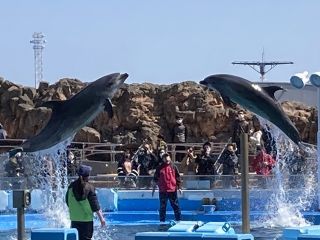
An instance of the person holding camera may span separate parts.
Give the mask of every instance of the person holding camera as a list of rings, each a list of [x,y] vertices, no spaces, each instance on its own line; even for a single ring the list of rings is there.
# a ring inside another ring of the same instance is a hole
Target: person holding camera
[[[120,185],[127,187],[136,187],[136,181],[138,176],[137,165],[132,159],[131,156],[130,151],[126,151],[124,154],[124,158],[123,160],[119,162],[117,171],[120,182]]]
[[[231,143],[229,143],[226,148],[217,161],[220,165],[221,163],[223,168],[222,175],[228,175],[223,180],[223,186],[226,188],[232,187],[231,186],[233,182],[235,187],[236,186],[237,186],[234,176],[236,172],[236,168],[238,163],[238,158],[236,154],[235,144]]]
[[[185,156],[181,162],[181,166],[183,170],[183,174],[186,175],[195,175],[196,171],[196,165],[195,160],[197,157],[194,152],[193,148],[191,147],[189,147]]]
[[[156,155],[152,152],[151,147],[149,144],[145,144],[139,151],[138,156],[138,175],[143,177],[139,178],[139,186],[149,188],[151,185],[151,180],[147,177],[153,174],[155,168],[157,167],[158,163]]]
[[[211,143],[209,142],[205,142],[203,145],[203,149],[201,155],[197,156],[196,160],[195,158],[195,162],[197,165],[196,175],[216,175],[216,171],[214,163],[215,163],[215,159],[213,154],[211,154]]]

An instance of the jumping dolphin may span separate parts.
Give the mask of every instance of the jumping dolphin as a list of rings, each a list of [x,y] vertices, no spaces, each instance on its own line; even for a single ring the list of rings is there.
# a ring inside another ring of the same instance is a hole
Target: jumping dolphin
[[[300,136],[298,131],[286,114],[284,112],[279,104],[275,99],[274,95],[275,91],[283,89],[277,86],[262,87],[238,76],[223,74],[209,76],[199,83],[206,86],[210,89],[216,89],[220,94],[226,104],[236,103],[248,110],[260,116],[276,125],[280,129],[296,144],[300,145],[301,141]]]
[[[47,149],[75,135],[77,131],[78,131],[92,121],[98,114],[104,110],[108,112],[109,117],[113,116],[112,106],[110,100],[115,93],[128,77],[128,74],[113,73],[113,74],[107,75],[93,82],[69,99],[65,101],[49,101],[41,105],[52,109],[51,117],[47,124],[40,133],[24,142],[21,147],[23,152],[33,152]]]

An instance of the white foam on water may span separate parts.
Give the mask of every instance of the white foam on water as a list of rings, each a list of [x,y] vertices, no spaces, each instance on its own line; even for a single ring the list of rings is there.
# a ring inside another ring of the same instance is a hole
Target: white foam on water
[[[42,202],[43,213],[48,221],[50,227],[70,227],[70,223],[68,209],[65,203],[65,195],[68,187],[67,170],[67,154],[66,156],[67,146],[71,143],[71,138],[66,141],[61,143],[49,149],[32,153],[23,153],[23,157],[25,169],[25,174],[27,177],[28,183],[26,187],[30,187],[40,189],[43,191]]]
[[[316,161],[308,159],[303,165],[299,174],[293,176],[293,160],[292,153],[297,146],[293,143],[279,130],[275,126],[271,126],[271,133],[276,140],[277,154],[277,158],[276,165],[273,170],[274,178],[269,183],[269,188],[274,190],[266,207],[268,211],[268,216],[262,219],[260,223],[261,224],[266,227],[282,227],[305,226],[312,225],[303,217],[302,212],[310,207],[316,196]],[[311,158],[315,159],[316,151],[310,151]],[[261,123],[266,120],[259,119]]]
[[[41,209],[48,223],[48,227],[57,228],[70,227],[70,222],[68,208],[65,202],[65,197],[68,186],[67,169],[67,147],[71,142],[72,138],[71,138],[49,149],[32,153],[22,153],[22,161],[24,168],[24,172],[23,177],[16,178],[20,179],[16,185],[7,185],[10,186],[17,187],[21,189],[42,189],[41,202]],[[112,240],[109,236],[109,229],[106,227],[99,227],[101,226],[95,228],[93,239],[98,240],[103,239]],[[2,163],[6,163],[9,158],[8,152],[0,155],[0,159]],[[16,240],[16,236],[12,236],[12,240]],[[0,167],[0,168],[5,169],[4,165]]]

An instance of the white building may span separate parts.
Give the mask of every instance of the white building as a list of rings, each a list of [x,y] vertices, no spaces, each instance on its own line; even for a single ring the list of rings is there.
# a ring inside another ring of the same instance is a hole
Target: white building
[[[258,82],[256,83],[262,87],[267,86],[279,86],[286,90],[287,91],[277,91],[275,95],[276,99],[280,102],[287,101],[293,101],[300,102],[308,106],[316,107],[317,103],[316,101],[317,95],[317,91],[316,87],[315,87],[310,84],[306,84],[303,89],[298,89],[294,87],[289,83],[291,82]]]

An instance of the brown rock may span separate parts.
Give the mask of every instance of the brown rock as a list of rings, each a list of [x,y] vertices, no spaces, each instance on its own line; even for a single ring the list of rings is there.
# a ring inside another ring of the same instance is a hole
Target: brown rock
[[[30,100],[35,98],[36,96],[36,89],[31,87],[23,87],[23,94],[27,95],[28,96]]]
[[[92,128],[88,127],[84,127],[77,133],[74,139],[74,141],[81,142],[101,142],[101,137],[100,133],[96,130]]]
[[[219,95],[203,88],[195,82],[184,82],[178,84],[164,85],[148,84],[150,83],[125,85],[117,92],[112,100],[114,107],[114,116],[111,120],[107,113],[103,112],[88,126],[80,131],[76,136],[75,141],[90,141],[99,142],[104,140],[120,143],[141,143],[142,140],[147,138],[154,142],[159,133],[163,134],[169,143],[171,139],[171,131],[175,122],[175,118],[177,114],[184,116],[184,122],[188,129],[188,142],[202,142],[211,139],[218,141],[226,141],[231,135],[232,126],[237,110],[225,106]],[[46,125],[52,110],[40,107],[36,108],[34,106],[40,106],[44,101],[69,99],[83,88],[86,84],[76,79],[63,79],[52,85],[42,81],[37,89],[22,87],[8,81],[0,81],[0,121],[5,125],[10,137],[21,138],[28,138],[39,132]],[[295,102],[286,102],[282,104],[284,110],[297,126],[303,140],[310,143],[315,143],[317,116],[315,109]],[[251,114],[247,112],[246,118],[251,119]]]

